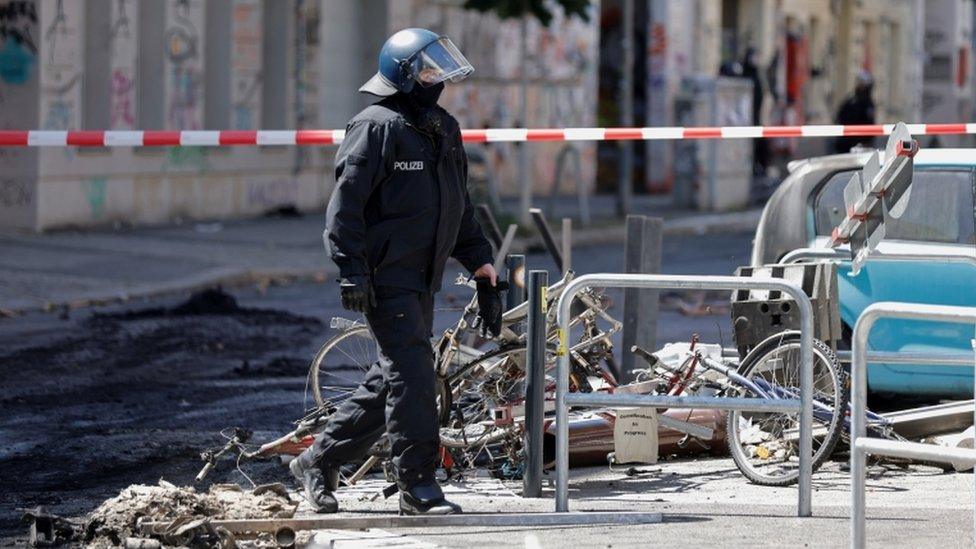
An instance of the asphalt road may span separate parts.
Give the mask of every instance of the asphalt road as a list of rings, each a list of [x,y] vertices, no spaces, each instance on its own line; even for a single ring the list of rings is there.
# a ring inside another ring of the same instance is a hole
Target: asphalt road
[[[345,314],[339,307],[335,284],[306,282],[283,286],[226,288],[236,300],[187,303],[185,294],[100,307],[0,318],[0,410],[0,539],[13,544],[23,542],[19,510],[40,505],[57,514],[81,515],[131,483],[153,483],[162,477],[178,484],[190,484],[199,467],[199,450],[222,442],[217,432],[232,425],[253,429],[258,440],[284,433],[306,407],[305,378],[308,360],[329,334],[328,319]],[[711,236],[674,236],[666,240],[663,271],[676,273],[729,274],[737,266],[748,261],[751,234],[726,234]],[[684,340],[697,330],[707,339],[717,338],[718,326],[727,326],[726,313],[687,318],[670,307],[661,314],[659,341]],[[596,246],[573,251],[577,272],[620,271],[623,262],[621,246]],[[446,284],[438,299],[437,325],[447,325],[471,291]],[[251,463],[244,469],[256,482],[289,481],[285,470],[275,462]],[[209,478],[214,482],[242,482],[242,475],[226,464]],[[552,268],[552,262],[536,252],[528,257],[529,268]],[[455,265],[445,278],[452,279],[460,268]],[[679,296],[692,303],[696,296]]]

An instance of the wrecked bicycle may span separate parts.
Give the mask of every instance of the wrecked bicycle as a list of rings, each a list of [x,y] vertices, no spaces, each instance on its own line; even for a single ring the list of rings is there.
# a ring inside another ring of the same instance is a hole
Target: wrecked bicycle
[[[504,313],[500,336],[487,341],[477,336],[477,300],[473,297],[463,309],[459,319],[434,340],[441,447],[441,465],[451,476],[482,466],[501,476],[511,477],[520,475],[525,369],[525,324],[528,308],[526,302]],[[636,347],[632,351],[648,362],[648,368],[639,371],[629,391],[677,395],[707,392],[714,396],[799,399],[799,332],[785,331],[769,337],[750,350],[740,362],[724,358],[718,345],[673,344],[653,354]],[[312,360],[307,385],[316,406],[295,424],[295,431],[257,448],[246,443],[250,433],[240,430],[225,434],[227,445],[203,454],[207,464],[201,478],[222,455],[237,453],[239,459],[280,454],[297,454],[325,424],[337,406],[355,390],[368,368],[379,359],[378,347],[367,325],[361,321],[334,317],[331,326],[339,332],[326,341]],[[735,412],[726,415],[726,441],[736,466],[753,483],[782,487],[797,482],[799,467],[798,414]],[[571,391],[615,390],[612,337],[622,325],[607,313],[610,299],[595,288],[579,294],[573,309],[570,383]],[[848,428],[848,379],[831,348],[819,340],[814,341],[814,383],[813,470],[827,460]],[[556,335],[553,305],[572,276],[571,272],[548,288],[546,400],[553,400]],[[381,444],[372,450],[368,459],[354,471],[345,470],[344,481],[352,485],[387,458]],[[882,436],[893,436],[885,418],[871,414],[868,426]],[[671,420],[669,427],[685,432],[690,440],[697,432]],[[458,285],[471,285],[459,276]]]
[[[752,348],[738,364],[723,357],[721,345],[700,345],[695,336],[689,344],[672,344],[653,354],[637,347],[631,349],[648,363],[648,368],[638,371],[635,382],[645,386],[644,391],[672,395],[708,393],[712,396],[745,397],[772,399],[800,399],[800,332],[787,330],[770,336]],[[738,469],[753,483],[769,486],[785,486],[797,482],[799,475],[799,417],[796,413],[731,411],[727,414],[726,439],[731,455]],[[842,438],[849,430],[849,380],[832,349],[821,341],[815,339],[813,349],[813,471],[817,470],[831,455]],[[874,436],[899,439],[886,418],[869,412],[869,428]]]
[[[461,311],[460,318],[434,340],[442,466],[451,476],[476,467],[485,467],[504,476],[518,476],[521,460],[521,416],[523,411],[526,350],[525,334],[528,306],[525,302],[503,313],[501,334],[487,341],[478,336],[477,299],[474,295]],[[314,400],[314,407],[296,422],[292,432],[260,446],[249,444],[251,433],[240,428],[221,433],[227,441],[222,447],[205,451],[201,457],[206,462],[197,479],[202,480],[222,457],[236,455],[238,461],[284,454],[297,454],[311,443],[313,435],[322,429],[337,406],[352,394],[366,372],[379,358],[378,346],[367,324],[363,321],[336,317],[331,320],[331,328],[339,332],[324,343],[312,360],[307,380],[308,390]],[[576,297],[572,324],[581,334],[570,350],[573,361],[571,389],[586,392],[615,387],[612,337],[623,325],[606,313],[611,301],[596,289],[583,292]],[[344,483],[353,484],[386,458],[385,448],[380,444],[371,449],[369,458],[354,471],[343,471]],[[554,319],[555,307],[550,306],[547,327],[546,371],[555,370],[556,333]],[[572,270],[547,289],[547,300],[552,306],[573,276]],[[547,394],[551,397],[555,389],[555,378],[547,376]],[[457,285],[474,288],[465,276],[458,276]]]
[[[442,464],[446,470],[456,472],[481,466],[509,475],[516,474],[521,460],[521,418],[523,409],[526,353],[525,330],[528,308],[526,302],[503,313],[500,335],[487,341],[478,337],[477,299],[473,297],[463,309],[460,318],[434,340]],[[313,359],[309,375],[309,385],[318,408],[332,411],[350,395],[370,366],[379,359],[378,346],[368,326],[364,322],[335,318],[331,326],[340,331],[325,343]],[[596,289],[577,296],[573,324],[582,334],[571,350],[574,360],[570,383],[573,390],[586,391],[615,386],[612,337],[622,324],[606,313],[610,301]],[[546,370],[555,369],[554,353],[556,338],[554,318],[547,318],[547,347]],[[553,304],[573,275],[571,271],[547,289],[548,301]],[[461,286],[472,287],[462,275],[456,283]],[[548,392],[554,391],[555,381],[550,376]],[[364,467],[376,464],[372,458]]]

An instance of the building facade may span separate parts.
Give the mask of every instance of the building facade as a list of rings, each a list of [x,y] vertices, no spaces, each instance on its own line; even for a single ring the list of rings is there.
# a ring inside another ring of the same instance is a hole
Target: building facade
[[[71,130],[75,129],[174,130],[286,128],[310,127],[317,124],[318,48],[319,9],[315,2],[282,3],[253,0],[85,0],[0,1],[4,40],[0,55],[0,128],[9,129]],[[156,223],[182,218],[217,218],[260,213],[284,204],[306,207],[320,206],[326,198],[325,156],[320,152],[283,148],[244,149],[111,147],[102,149],[36,148],[0,150],[0,226],[39,230],[51,227],[79,226],[117,222]]]
[[[385,38],[397,28],[423,26],[451,35],[478,67],[474,77],[445,93],[444,104],[459,116],[463,127],[502,127],[520,125],[519,112],[526,112],[526,125],[593,125],[594,119],[597,25],[559,15],[550,28],[527,24],[528,64],[519,59],[520,24],[461,9],[460,2],[417,0],[0,0],[0,129],[67,129],[157,130],[343,128],[348,119],[371,100],[356,90],[376,69],[376,55]],[[284,147],[209,148],[205,147],[139,148],[114,147],[101,149],[49,148],[0,149],[0,226],[32,230],[113,223],[160,223],[180,218],[213,219],[260,214],[282,206],[322,209],[334,183],[331,171],[334,148]],[[513,147],[499,144],[488,154],[504,190],[514,190]],[[541,148],[531,171],[541,183],[552,178],[547,146]],[[531,76],[523,106],[517,83],[525,70]],[[584,159],[584,178],[593,179],[593,163]]]
[[[147,130],[343,128],[349,118],[372,99],[355,91],[376,69],[376,53],[389,33],[408,26],[424,26],[451,36],[477,68],[470,78],[445,92],[442,103],[457,115],[463,128],[584,127],[597,125],[597,79],[602,63],[620,63],[617,43],[600,43],[600,32],[610,32],[607,15],[621,8],[624,0],[591,1],[589,20],[566,16],[550,1],[555,16],[550,26],[464,10],[459,0],[0,0],[0,129],[84,129]],[[726,61],[741,59],[748,47],[755,49],[763,86],[761,124],[830,123],[861,70],[874,75],[878,121],[963,122],[972,119],[973,0],[633,0],[636,4],[637,65],[639,124],[674,126],[688,83],[716,77]],[[333,185],[333,147],[143,148],[0,148],[0,227],[31,230],[116,223],[161,223],[181,218],[214,219],[255,215],[287,205],[306,210],[323,208]],[[546,193],[553,183],[558,159],[582,160],[563,177],[592,192],[597,173],[596,146],[592,143],[478,144],[482,166],[472,165],[475,176],[490,168],[502,194]],[[642,149],[643,190],[670,192],[675,171],[675,142],[653,141]],[[825,152],[826,140],[777,139],[769,143],[784,158]],[[746,195],[722,199],[730,208],[746,203]],[[940,144],[965,144],[968,139],[951,137]]]
[[[854,87],[855,76],[863,70],[873,75],[877,122],[911,121],[954,124],[972,119],[972,37],[973,15],[972,0],[648,0],[648,125],[671,125],[674,121],[674,102],[684,79],[696,75],[717,75],[724,63],[742,59],[748,48],[755,48],[764,90],[760,122],[767,125],[821,124],[832,123],[839,106]],[[670,190],[673,168],[673,143],[648,143],[648,188]],[[825,152],[826,140],[782,140],[770,144],[791,157]],[[954,137],[941,142],[961,145],[966,140]]]

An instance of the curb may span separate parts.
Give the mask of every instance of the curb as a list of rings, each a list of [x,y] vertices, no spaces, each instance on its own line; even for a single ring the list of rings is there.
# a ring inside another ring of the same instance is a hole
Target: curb
[[[49,312],[66,308],[71,310],[124,302],[135,299],[155,297],[199,290],[218,285],[235,286],[242,286],[280,279],[326,280],[331,271],[326,269],[305,268],[287,269],[249,269],[229,267],[223,267],[160,283],[138,285],[121,289],[109,289],[103,292],[94,292],[82,294],[70,300],[57,300],[46,302],[42,305],[31,305],[0,307],[0,318],[13,317],[32,312]]]

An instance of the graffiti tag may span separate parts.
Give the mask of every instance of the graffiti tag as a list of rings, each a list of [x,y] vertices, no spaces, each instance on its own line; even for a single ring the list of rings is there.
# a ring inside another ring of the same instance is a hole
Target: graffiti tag
[[[15,1],[0,5],[0,81],[10,84],[18,85],[26,82],[31,78],[32,70],[35,65],[37,50],[37,46],[32,33],[33,26],[37,23],[37,13],[34,1]]]
[[[295,180],[274,180],[269,182],[249,182],[247,186],[246,201],[248,207],[269,208],[283,205],[296,204],[298,197],[298,182]]]
[[[7,208],[25,206],[30,205],[33,200],[33,196],[29,180],[19,179],[5,178],[0,180],[0,206]]]
[[[135,117],[132,102],[132,94],[134,87],[131,77],[123,69],[117,69],[113,71],[111,87],[112,97],[110,122],[112,127],[124,126],[130,128],[135,126]]]
[[[100,220],[104,215],[106,196],[106,179],[102,177],[93,177],[84,182],[84,192],[89,205],[91,218],[94,220]]]
[[[34,0],[9,1],[0,5],[0,40],[7,41],[13,41],[26,47],[31,54],[37,55],[37,44],[31,32],[33,25],[37,23],[37,12]]]
[[[183,171],[196,170],[202,174],[210,168],[207,156],[207,149],[203,147],[169,147],[162,167],[162,171],[172,171],[170,170]]]

